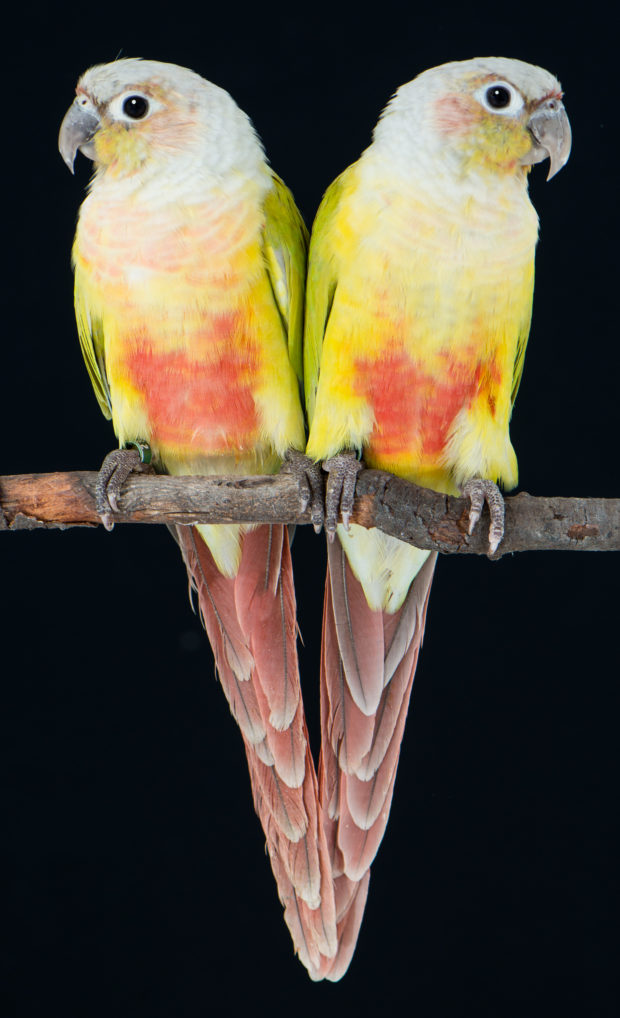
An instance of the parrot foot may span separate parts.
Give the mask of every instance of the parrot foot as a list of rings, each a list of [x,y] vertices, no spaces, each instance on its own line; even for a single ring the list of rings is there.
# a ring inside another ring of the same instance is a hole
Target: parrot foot
[[[328,473],[325,502],[325,528],[328,540],[333,542],[338,524],[338,517],[340,514],[345,530],[349,531],[349,523],[353,508],[357,476],[364,467],[363,461],[357,458],[357,454],[353,451],[345,451],[324,461],[322,465],[324,471]]]
[[[299,451],[291,448],[286,452],[281,472],[288,473],[294,476],[298,480],[302,513],[310,506],[311,522],[317,534],[322,529],[325,510],[323,488],[323,479],[320,465]]]
[[[489,546],[491,555],[496,551],[504,535],[505,506],[503,497],[497,485],[492,481],[478,478],[474,478],[466,483],[463,487],[462,492],[464,496],[469,497],[471,504],[469,516],[469,526],[468,533],[471,535],[480,518],[485,501],[488,505],[491,520],[489,530]]]
[[[106,456],[100,469],[95,489],[95,497],[96,509],[106,530],[111,531],[114,527],[113,514],[119,512],[118,500],[123,485],[132,472],[144,472],[150,470],[150,447],[141,444],[134,447],[114,450]]]

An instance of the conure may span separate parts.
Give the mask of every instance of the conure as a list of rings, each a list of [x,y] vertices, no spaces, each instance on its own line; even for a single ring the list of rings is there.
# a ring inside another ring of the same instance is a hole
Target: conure
[[[570,154],[571,134],[558,81],[543,69],[512,59],[479,58],[432,68],[398,89],[379,119],[370,147],[329,186],[316,218],[310,245],[304,340],[305,386],[310,428],[307,454],[329,471],[325,524],[329,538],[322,646],[320,794],[335,881],[339,946],[336,958],[323,961],[320,974],[335,981],[345,972],[354,948],[366,898],[370,866],[384,832],[390,808],[402,736],[422,637],[436,555],[349,522],[358,460],[442,493],[471,496],[470,528],[476,523],[486,499],[491,511],[490,548],[495,550],[503,534],[503,503],[496,482],[509,489],[517,484],[517,461],[509,436],[509,423],[522,372],[531,316],[538,220],[526,188],[531,165],[550,157],[550,177],[562,167]]]
[[[110,527],[121,482],[138,459],[151,457],[155,470],[175,475],[276,473],[289,450],[303,450],[306,438],[301,398],[303,308],[307,233],[289,190],[269,167],[253,126],[228,93],[185,67],[147,60],[123,59],[88,70],[78,82],[75,100],[63,120],[58,147],[71,170],[78,149],[94,162],[94,175],[80,211],[73,251],[76,317],[82,350],[101,410],[112,422],[121,448],[104,462],[99,499],[103,518]],[[282,526],[206,525],[176,528],[178,539],[212,647],[221,683],[242,734],[254,797],[293,941],[304,964],[315,972],[336,950],[333,888],[301,698],[296,648],[296,610],[287,527]]]

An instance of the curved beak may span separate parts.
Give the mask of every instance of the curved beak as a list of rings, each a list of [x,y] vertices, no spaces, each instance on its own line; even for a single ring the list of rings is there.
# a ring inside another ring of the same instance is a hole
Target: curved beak
[[[547,180],[551,179],[566,163],[570,155],[572,135],[569,121],[563,104],[558,98],[550,98],[537,106],[529,120],[527,126],[534,143],[532,149],[522,160],[522,165],[531,165],[542,161],[547,158],[551,159]]]
[[[90,110],[84,109],[76,100],[68,110],[61,124],[58,143],[60,152],[64,161],[72,173],[74,172],[74,162],[78,149],[86,156],[91,159],[95,158],[94,147],[91,142],[100,124],[98,116]]]

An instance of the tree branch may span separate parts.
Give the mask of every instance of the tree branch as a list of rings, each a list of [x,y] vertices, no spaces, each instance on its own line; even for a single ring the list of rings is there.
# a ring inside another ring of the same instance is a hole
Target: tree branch
[[[247,522],[301,524],[310,523],[309,511],[301,512],[299,486],[295,477],[284,473],[276,476],[228,477],[182,477],[135,475],[127,480],[120,501],[119,523],[161,523],[174,524]],[[472,537],[467,534],[469,500],[449,497],[424,489],[382,471],[364,470],[358,475],[355,506],[352,521],[366,527],[377,527],[385,533],[425,549],[447,553],[488,554],[486,510]],[[536,497],[523,493],[506,499],[506,534],[494,559],[511,552],[529,550],[620,550],[620,499]],[[7,476],[0,478],[0,505],[5,517],[0,526],[7,530],[93,526],[99,523],[93,496],[98,473],[81,471]]]

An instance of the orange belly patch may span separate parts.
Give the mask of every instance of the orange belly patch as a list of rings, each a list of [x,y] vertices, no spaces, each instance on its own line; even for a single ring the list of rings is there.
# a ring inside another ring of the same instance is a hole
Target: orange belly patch
[[[119,372],[142,396],[151,429],[151,438],[154,444],[184,451],[193,450],[201,454],[219,454],[250,448],[256,443],[259,424],[253,393],[255,388],[258,366],[253,344],[238,342],[237,315],[223,315],[213,319],[192,339],[191,350],[158,352],[148,334],[131,335],[130,349],[119,366]]]
[[[483,393],[485,397],[489,413],[494,414],[496,388],[499,381],[499,373],[494,362],[489,360],[470,362],[457,361],[450,355],[439,356],[444,365],[431,372],[423,362],[413,360],[403,349],[392,352],[381,360],[357,359],[355,363],[357,383],[373,410],[375,423],[368,444],[374,460],[404,458],[415,461],[418,466],[438,466],[443,452],[450,438],[451,429],[457,415]]]

